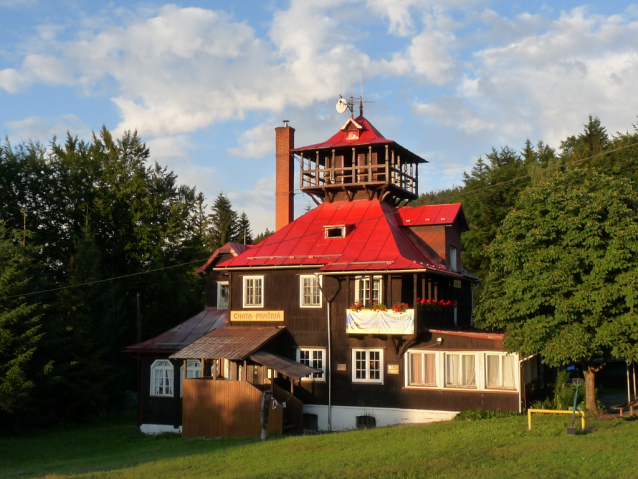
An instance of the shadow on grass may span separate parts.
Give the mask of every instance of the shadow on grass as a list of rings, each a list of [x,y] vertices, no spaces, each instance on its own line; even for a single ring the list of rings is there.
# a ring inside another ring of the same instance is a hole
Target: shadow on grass
[[[48,475],[57,475],[91,473],[127,468],[162,460],[226,451],[258,443],[260,439],[184,439],[178,434],[164,434],[149,436],[140,433],[135,416],[124,415],[101,419],[90,424],[67,426],[46,430],[21,432],[13,435],[0,437],[0,477],[40,477]],[[268,440],[278,440],[276,435]]]

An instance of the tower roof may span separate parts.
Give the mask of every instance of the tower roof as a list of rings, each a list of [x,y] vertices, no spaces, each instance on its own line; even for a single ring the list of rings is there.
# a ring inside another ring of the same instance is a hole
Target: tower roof
[[[350,117],[337,133],[324,142],[293,149],[292,152],[300,152],[333,149],[370,145],[381,145],[386,144],[395,146],[403,156],[405,163],[427,163],[427,161],[403,147],[393,140],[385,138],[365,117],[360,116],[355,119]],[[348,133],[355,131],[359,134],[353,135]]]

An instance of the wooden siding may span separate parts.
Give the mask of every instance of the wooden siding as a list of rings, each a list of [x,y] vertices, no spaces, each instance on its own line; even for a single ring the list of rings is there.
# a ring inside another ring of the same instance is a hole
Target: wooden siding
[[[140,422],[143,424],[151,424],[170,425],[176,427],[180,427],[182,420],[182,401],[179,395],[180,366],[184,362],[169,360],[168,353],[163,355],[144,355],[142,360],[141,395],[141,401]],[[151,367],[154,361],[159,359],[170,361],[173,366],[173,374],[174,388],[172,397],[165,397],[151,396]]]
[[[432,335],[427,329],[454,329],[453,309],[437,311],[417,307],[417,335],[404,337],[383,335],[349,335],[345,333],[346,310],[354,300],[356,275],[339,276],[323,276],[323,290],[326,300],[331,301],[332,359],[331,365],[334,405],[443,410],[454,411],[473,409],[506,410],[518,410],[518,393],[493,391],[462,391],[447,389],[418,389],[404,388],[404,353],[409,348],[426,347],[436,343],[436,337],[443,337],[444,350],[500,351],[502,347],[501,341],[441,334]],[[242,310],[243,275],[259,275],[264,277],[264,310],[283,310],[286,333],[266,348],[272,352],[295,359],[295,349],[301,347],[328,348],[326,302],[319,308],[300,308],[300,275],[313,274],[317,268],[297,268],[245,271],[230,271],[230,310]],[[383,300],[388,306],[401,301],[413,306],[415,294],[420,297],[458,301],[457,315],[459,328],[469,325],[471,317],[471,282],[461,279],[461,288],[455,288],[453,283],[455,278],[433,272],[403,273],[379,272],[383,279]],[[384,350],[384,385],[352,383],[352,350],[358,348],[378,348]],[[294,387],[295,394],[303,403],[328,405],[328,388],[325,382],[302,381]],[[387,375],[387,364],[399,365],[399,374]],[[249,324],[256,326],[275,326],[283,323],[258,322]],[[346,369],[338,370],[338,364]]]
[[[200,378],[184,380],[183,403],[183,426],[182,433],[183,437],[237,438],[256,437],[261,436],[261,426],[260,411],[263,391],[244,381],[233,381],[213,380],[209,378]],[[283,422],[283,407],[269,410],[268,434],[281,434]]]

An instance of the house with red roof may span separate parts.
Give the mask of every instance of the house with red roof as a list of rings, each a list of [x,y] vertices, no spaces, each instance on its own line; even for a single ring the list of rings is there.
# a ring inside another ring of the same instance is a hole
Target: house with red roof
[[[181,430],[184,436],[237,437],[259,435],[259,423],[269,431],[337,430],[449,419],[462,410],[520,411],[527,399],[526,386],[537,380],[540,370],[539,362],[509,354],[503,349],[503,333],[479,331],[472,327],[473,291],[479,280],[463,268],[461,235],[469,229],[461,204],[406,206],[418,197],[418,170],[427,163],[423,158],[384,136],[364,117],[350,118],[329,141],[295,149],[293,128],[286,123],[276,129],[276,232],[253,247],[229,243],[216,251],[197,272],[206,277],[206,310],[169,332],[126,349],[140,358],[142,385],[140,421],[143,432]],[[295,177],[301,190],[316,202],[316,208],[295,219],[293,206]],[[263,423],[270,413],[270,425]]]

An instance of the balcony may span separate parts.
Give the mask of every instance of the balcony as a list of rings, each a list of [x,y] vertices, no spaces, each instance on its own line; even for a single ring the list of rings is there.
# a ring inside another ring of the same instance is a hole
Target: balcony
[[[415,309],[409,309],[404,312],[398,313],[390,311],[358,310],[346,309],[346,333],[351,334],[372,334],[395,335],[413,335],[415,332]]]

